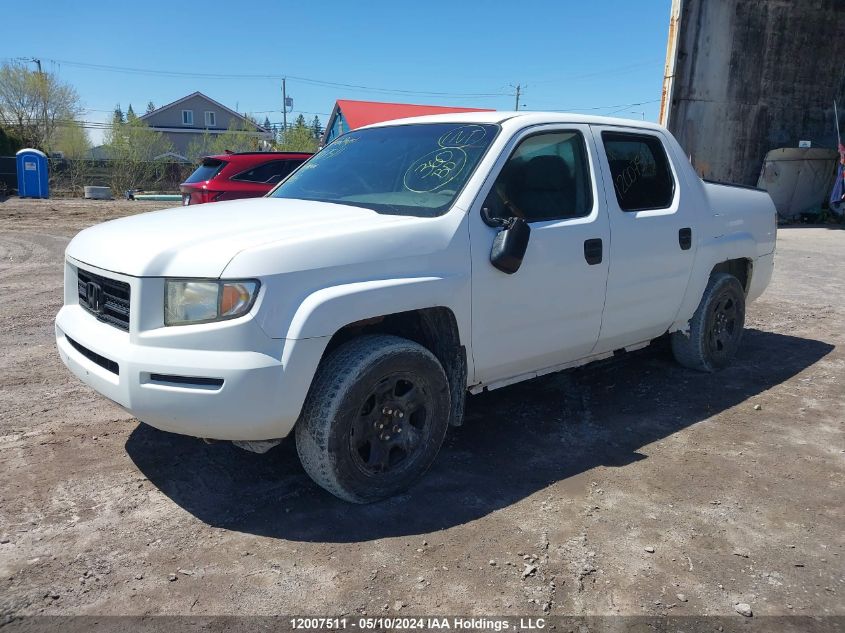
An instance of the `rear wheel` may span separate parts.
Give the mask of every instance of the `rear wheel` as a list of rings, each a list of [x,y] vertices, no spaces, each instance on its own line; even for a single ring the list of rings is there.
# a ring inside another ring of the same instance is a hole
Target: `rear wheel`
[[[671,336],[673,354],[678,362],[687,367],[701,371],[710,372],[718,371],[728,365],[735,355],[741,340],[744,326],[745,308],[745,298],[743,289],[738,279],[728,273],[717,273],[711,276],[700,303],[690,323],[689,333],[674,332]]]
[[[396,336],[377,335],[360,337],[344,344],[329,354],[317,371],[295,432],[297,450],[306,472],[322,487],[344,500],[359,503],[371,502],[394,495],[414,483],[430,466],[439,451],[448,425],[450,406],[449,384],[442,366],[432,353],[417,343]]]

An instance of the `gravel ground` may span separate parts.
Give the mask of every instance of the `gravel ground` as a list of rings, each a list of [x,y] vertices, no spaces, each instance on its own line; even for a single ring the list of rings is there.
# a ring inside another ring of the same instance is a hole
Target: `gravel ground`
[[[0,616],[47,614],[210,614],[717,615],[743,620],[734,605],[749,604],[755,619],[767,615],[845,616],[844,514],[845,231],[829,228],[782,228],[774,279],[765,295],[749,307],[746,337],[734,366],[714,376],[678,368],[661,343],[610,363],[545,377],[468,399],[466,425],[451,430],[431,473],[405,496],[362,508],[338,501],[309,482],[289,441],[264,455],[249,454],[225,443],[210,444],[148,428],[76,380],[62,365],[54,348],[52,322],[61,302],[63,249],[80,228],[111,218],[163,207],[157,203],[8,200],[0,204],[0,585]]]

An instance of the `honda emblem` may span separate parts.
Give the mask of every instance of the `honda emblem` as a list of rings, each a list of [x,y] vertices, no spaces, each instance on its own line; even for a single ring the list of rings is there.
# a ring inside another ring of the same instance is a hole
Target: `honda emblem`
[[[94,282],[88,282],[86,285],[86,300],[89,308],[96,313],[101,313],[103,306],[103,298],[102,287],[98,284]]]

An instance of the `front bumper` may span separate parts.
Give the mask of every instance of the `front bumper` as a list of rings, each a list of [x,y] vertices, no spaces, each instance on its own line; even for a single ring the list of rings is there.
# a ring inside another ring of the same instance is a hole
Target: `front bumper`
[[[250,315],[224,323],[166,328],[138,333],[122,331],[98,320],[77,303],[67,301],[56,317],[55,327],[57,346],[63,362],[78,378],[149,425],[167,431],[199,437],[227,440],[260,440],[284,437],[291,431],[298,417],[311,380],[328,340],[323,338],[288,340],[270,339]]]

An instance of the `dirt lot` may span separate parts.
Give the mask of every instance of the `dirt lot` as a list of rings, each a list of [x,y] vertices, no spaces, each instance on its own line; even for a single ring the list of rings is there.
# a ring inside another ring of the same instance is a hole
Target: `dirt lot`
[[[733,605],[749,603],[755,615],[845,615],[845,443],[843,439],[845,356],[845,231],[829,228],[789,228],[780,230],[775,278],[766,294],[749,308],[748,329],[737,362],[719,375],[702,375],[677,367],[661,344],[605,365],[539,379],[469,399],[465,426],[451,430],[432,472],[406,496],[363,508],[342,503],[312,484],[299,465],[291,441],[263,455],[252,455],[225,443],[210,444],[148,428],[76,380],[62,365],[54,348],[52,322],[61,302],[63,249],[76,230],[105,219],[159,208],[154,203],[8,200],[0,209],[0,615],[53,614],[436,614],[591,615],[718,614],[741,620]]]

